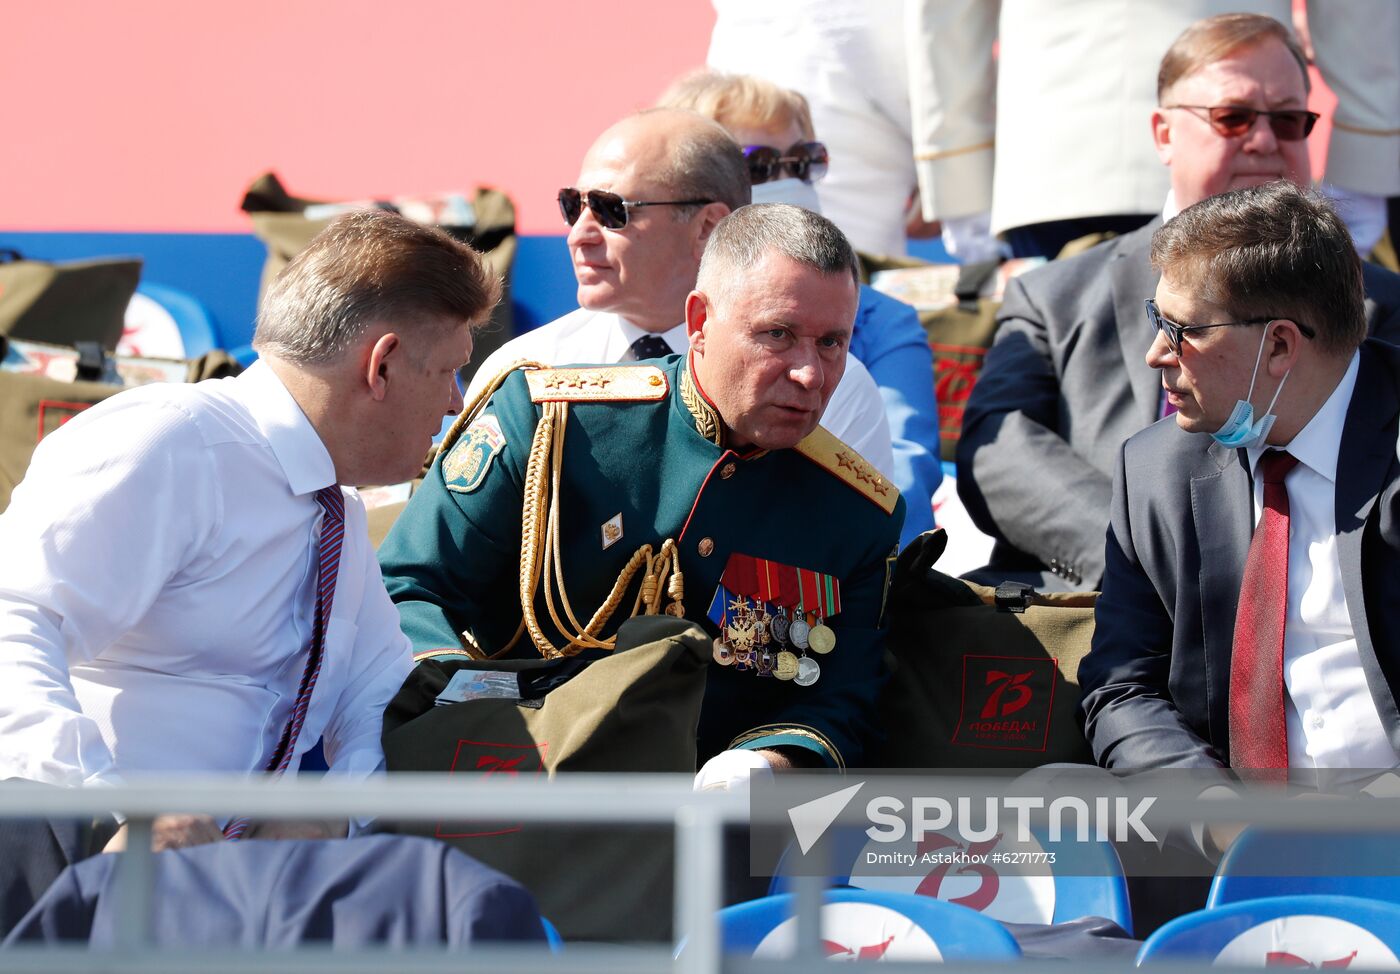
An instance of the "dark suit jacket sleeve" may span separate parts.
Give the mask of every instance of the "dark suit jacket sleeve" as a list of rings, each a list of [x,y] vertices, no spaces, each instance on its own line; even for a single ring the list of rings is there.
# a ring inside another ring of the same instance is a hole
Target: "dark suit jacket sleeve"
[[[1111,501],[1111,481],[1072,449],[1059,428],[1063,398],[1053,360],[1045,310],[1038,307],[1021,279],[1013,279],[1008,287],[995,339],[968,404],[957,452],[959,494],[977,527],[1048,564],[1053,560],[1076,566],[1083,580],[1092,586],[1103,572],[1103,513]]]
[[[1095,614],[1095,632],[1090,652],[1078,670],[1086,722],[1086,735],[1100,765],[1111,768],[1214,768],[1224,766],[1219,754],[1190,728],[1172,699],[1169,684],[1174,628],[1168,605],[1174,603],[1174,593],[1164,591],[1161,578],[1155,580],[1139,559],[1134,542],[1134,530],[1184,530],[1184,524],[1133,524],[1134,513],[1148,521],[1147,505],[1129,491],[1152,491],[1154,477],[1144,476],[1141,483],[1130,483],[1132,439],[1122,449],[1113,489],[1112,514],[1106,544],[1106,571]],[[1158,576],[1165,575],[1166,566],[1155,566]]]

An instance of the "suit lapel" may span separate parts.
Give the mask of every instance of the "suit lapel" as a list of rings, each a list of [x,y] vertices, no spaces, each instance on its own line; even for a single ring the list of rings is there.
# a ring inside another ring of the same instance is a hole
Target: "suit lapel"
[[[1394,384],[1377,355],[1363,346],[1356,384],[1348,410],[1339,452],[1335,496],[1335,523],[1339,558],[1346,601],[1360,660],[1383,726],[1388,728],[1391,745],[1400,752],[1400,710],[1381,665],[1371,635],[1364,589],[1364,526],[1385,486],[1396,452],[1394,418],[1400,406]],[[1381,606],[1379,611],[1388,611],[1393,607]]]
[[[1219,742],[1228,740],[1228,701],[1234,625],[1244,568],[1253,531],[1253,500],[1251,480],[1243,452],[1211,443],[1199,473],[1191,481],[1192,516],[1200,550],[1199,594],[1206,670],[1205,679],[1211,740]]]
[[[1155,294],[1158,278],[1148,259],[1151,237],[1162,222],[1159,218],[1121,239],[1110,267],[1117,333],[1125,366],[1142,426],[1149,425],[1160,417],[1161,381],[1158,373],[1146,364],[1145,357],[1153,337],[1152,331],[1147,322],[1144,301]]]

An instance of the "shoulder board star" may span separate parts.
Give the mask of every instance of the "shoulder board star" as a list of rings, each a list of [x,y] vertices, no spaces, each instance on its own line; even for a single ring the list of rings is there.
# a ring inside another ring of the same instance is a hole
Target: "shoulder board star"
[[[819,426],[796,445],[795,449],[876,504],[888,514],[893,513],[898,499],[898,492],[893,485],[859,454],[823,427]]]
[[[528,372],[526,377],[532,400],[536,403],[550,401],[654,401],[663,399],[670,393],[666,373],[652,365],[616,365],[591,367],[544,369]]]

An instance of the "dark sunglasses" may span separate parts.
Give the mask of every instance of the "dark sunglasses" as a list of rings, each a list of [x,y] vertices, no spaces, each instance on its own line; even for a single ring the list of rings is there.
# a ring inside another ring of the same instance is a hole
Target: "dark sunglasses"
[[[1183,325],[1165,317],[1160,312],[1153,299],[1146,299],[1146,309],[1149,320],[1156,330],[1162,332],[1173,353],[1179,356],[1181,352],[1183,339],[1186,334],[1215,328],[1264,324],[1280,319],[1280,315],[1243,321],[1193,325]],[[1315,338],[1315,331],[1310,326],[1290,318],[1306,338],[1311,339]]]
[[[749,171],[751,184],[756,185],[768,182],[787,174],[806,182],[818,180],[826,174],[829,160],[827,148],[822,142],[798,142],[787,149],[785,154],[774,147],[762,145],[751,145],[744,147],[743,152]]]
[[[672,206],[703,205],[715,202],[710,199],[693,199],[662,201],[631,201],[609,191],[591,190],[585,194],[573,187],[567,187],[560,190],[557,197],[561,213],[566,223],[571,226],[580,218],[585,203],[601,227],[616,230],[625,227],[629,220],[629,211],[634,208],[654,206]]]
[[[1165,108],[1188,110],[1207,120],[1214,130],[1223,137],[1234,138],[1242,136],[1250,131],[1260,116],[1266,117],[1275,137],[1281,141],[1299,141],[1309,136],[1320,116],[1316,113],[1304,110],[1282,110],[1268,111],[1239,106],[1214,106],[1172,105]]]

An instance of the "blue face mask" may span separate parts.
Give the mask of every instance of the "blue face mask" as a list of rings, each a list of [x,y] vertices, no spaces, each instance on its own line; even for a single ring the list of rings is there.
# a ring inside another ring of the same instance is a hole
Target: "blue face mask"
[[[1258,420],[1254,421],[1251,400],[1264,345],[1268,338],[1267,325],[1259,347],[1249,389],[1246,399],[1238,400],[1228,419],[1218,430],[1210,434],[1215,441],[1226,447],[1250,449],[1264,444],[1277,418],[1272,410],[1291,371],[1284,376],[1263,415]]]

